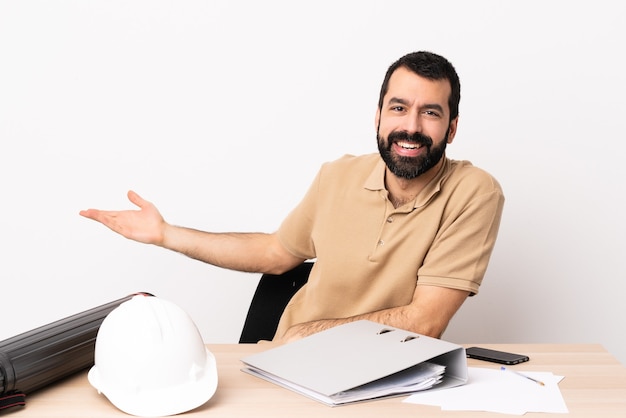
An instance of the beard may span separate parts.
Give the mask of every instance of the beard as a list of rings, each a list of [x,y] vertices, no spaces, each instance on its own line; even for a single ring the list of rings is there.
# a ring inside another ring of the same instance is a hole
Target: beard
[[[377,139],[379,152],[388,169],[397,177],[409,180],[414,179],[437,165],[445,153],[448,137],[448,131],[439,145],[433,146],[434,141],[430,137],[417,132],[411,135],[405,131],[391,132],[386,141],[377,132]],[[422,155],[414,157],[399,156],[393,153],[392,148],[393,144],[399,141],[410,142],[421,145],[426,148],[426,152]]]

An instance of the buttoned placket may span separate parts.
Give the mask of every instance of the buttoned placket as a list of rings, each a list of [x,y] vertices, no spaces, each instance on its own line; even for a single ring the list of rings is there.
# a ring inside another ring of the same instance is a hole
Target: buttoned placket
[[[369,257],[370,261],[376,261],[379,257],[385,253],[385,248],[386,241],[393,239],[393,230],[398,227],[397,222],[400,221],[400,218],[405,216],[413,210],[413,206],[406,205],[399,208],[394,208],[392,204],[384,193],[382,196],[385,202],[385,211],[373,253]]]

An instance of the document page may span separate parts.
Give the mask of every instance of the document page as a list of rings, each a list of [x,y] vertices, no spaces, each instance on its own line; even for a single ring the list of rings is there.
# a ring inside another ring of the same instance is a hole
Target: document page
[[[342,403],[353,402],[365,399],[373,399],[398,394],[406,394],[428,389],[441,382],[445,371],[445,366],[429,362],[425,362],[405,370],[347,391],[341,392],[331,396],[331,399],[337,403]]]
[[[409,394],[428,389],[441,382],[445,372],[445,366],[425,362],[389,376],[352,389],[328,396],[293,383],[274,375],[250,368],[243,369],[243,371],[297,392],[328,405],[340,405],[367,400],[371,400],[387,396]]]
[[[469,367],[469,382],[462,386],[451,388],[444,391],[424,392],[414,393],[403,402],[419,404],[438,405],[443,410],[470,411],[486,411],[516,415],[523,415],[529,412],[546,413],[567,413],[568,409],[563,398],[558,385],[564,376],[556,376],[549,372],[537,372],[523,371],[524,375],[541,382],[541,384],[509,372],[488,368]],[[595,416],[592,411],[590,416]]]

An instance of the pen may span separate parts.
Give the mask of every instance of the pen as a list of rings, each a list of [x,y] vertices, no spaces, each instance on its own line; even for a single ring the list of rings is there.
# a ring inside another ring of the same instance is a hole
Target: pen
[[[509,369],[503,366],[501,366],[501,370],[505,371],[509,371],[520,376],[530,380],[542,386],[545,386],[544,382],[541,381],[528,376],[511,369]]]

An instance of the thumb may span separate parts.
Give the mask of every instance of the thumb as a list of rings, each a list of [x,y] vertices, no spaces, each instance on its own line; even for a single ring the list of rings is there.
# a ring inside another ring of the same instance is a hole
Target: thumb
[[[135,192],[133,190],[129,190],[127,194],[128,199],[134,204],[140,208],[142,208],[149,204],[149,202],[145,200]]]

